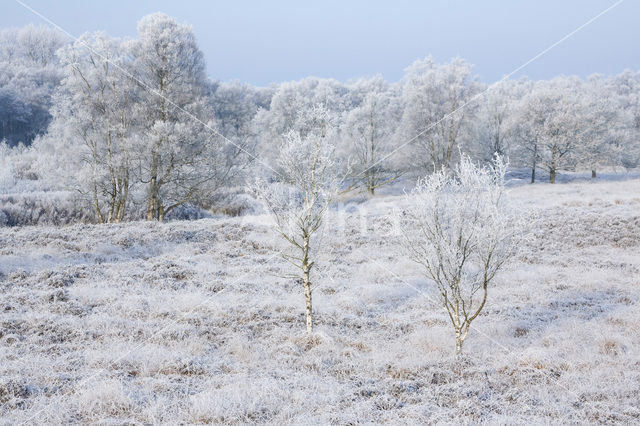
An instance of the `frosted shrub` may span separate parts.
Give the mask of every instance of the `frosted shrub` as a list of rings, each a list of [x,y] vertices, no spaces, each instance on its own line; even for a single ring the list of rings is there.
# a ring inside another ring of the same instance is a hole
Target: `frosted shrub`
[[[478,316],[486,304],[490,284],[498,272],[515,255],[523,237],[523,218],[507,207],[504,185],[505,164],[500,157],[496,157],[492,168],[475,166],[468,157],[464,156],[455,171],[442,170],[423,178],[409,196],[409,207],[398,216],[403,238],[403,245],[410,257],[423,267],[424,275],[434,282],[455,331],[456,341],[456,353],[460,353],[471,324]]]
[[[95,221],[93,213],[85,204],[79,203],[76,195],[66,191],[56,191],[46,192],[38,191],[4,195],[0,197],[0,226],[53,225],[57,226],[75,223],[87,223]]]

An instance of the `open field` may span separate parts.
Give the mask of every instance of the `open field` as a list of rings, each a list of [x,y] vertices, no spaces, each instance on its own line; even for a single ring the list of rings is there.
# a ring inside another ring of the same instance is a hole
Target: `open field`
[[[430,283],[421,277],[420,269],[402,256],[388,212],[405,201],[399,196],[383,196],[331,210],[324,242],[328,253],[315,278],[314,303],[317,324],[314,336],[308,339],[304,326],[304,300],[301,286],[285,276],[293,271],[278,253],[284,246],[263,215],[158,224],[143,222],[114,225],[0,228],[0,423],[168,423],[251,422],[281,424],[429,423],[640,423],[640,180],[611,182],[518,186],[509,189],[513,200],[539,217],[535,237],[508,271],[498,277],[483,315],[474,323],[462,357],[455,357],[453,331]]]

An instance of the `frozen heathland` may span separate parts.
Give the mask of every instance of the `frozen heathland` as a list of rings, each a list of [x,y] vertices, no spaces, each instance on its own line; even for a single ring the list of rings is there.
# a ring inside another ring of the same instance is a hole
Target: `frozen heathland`
[[[469,332],[462,355],[454,356],[455,343],[447,313],[437,299],[437,289],[402,252],[390,213],[407,201],[405,196],[387,195],[332,205],[326,216],[323,256],[315,267],[314,296],[314,333],[306,335],[303,284],[289,277],[295,270],[280,254],[287,242],[278,237],[267,214],[185,221],[9,228],[0,228],[0,424],[102,423],[106,424],[185,423],[355,424],[360,423],[637,423],[640,418],[640,179],[613,182],[578,182],[554,185],[514,185],[507,190],[512,200],[537,217],[534,234],[508,269],[496,277],[489,291],[489,301]]]

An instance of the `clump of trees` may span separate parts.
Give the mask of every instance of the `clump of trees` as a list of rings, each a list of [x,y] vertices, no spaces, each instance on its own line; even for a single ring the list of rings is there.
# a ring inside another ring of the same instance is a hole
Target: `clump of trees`
[[[121,42],[102,33],[84,35],[73,44],[67,46],[59,51],[60,62],[66,67],[59,100],[52,110],[53,120],[46,138],[40,142],[51,149],[58,163],[72,166],[72,173],[67,172],[61,178],[66,180],[90,201],[96,217],[102,223],[118,222],[124,219],[129,202],[129,196],[134,185],[133,170],[133,149],[134,131],[140,118],[135,116],[135,102],[139,100],[140,93],[134,81],[123,77],[118,67],[127,67],[127,58]]]
[[[173,210],[187,203],[205,199],[240,176],[250,158],[249,141],[235,137],[244,130],[237,125],[230,134],[231,140],[220,132],[212,101],[212,89],[204,73],[204,60],[190,28],[163,14],[153,14],[142,19],[138,25],[139,38],[125,42],[102,33],[88,34],[57,52],[65,73],[58,94],[58,101],[52,110],[53,119],[46,136],[37,142],[38,148],[55,156],[58,164],[75,165],[69,170],[49,169],[49,175],[58,177],[83,195],[91,205],[97,220],[104,223],[118,222],[141,213],[130,211],[135,202],[146,219],[162,221]]]

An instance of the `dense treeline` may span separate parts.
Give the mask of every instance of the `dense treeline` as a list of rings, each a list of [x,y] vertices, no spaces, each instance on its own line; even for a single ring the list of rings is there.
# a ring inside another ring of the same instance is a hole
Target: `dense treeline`
[[[8,145],[14,146],[20,143],[29,144],[38,135],[45,133],[51,117],[49,111],[52,106],[52,95],[63,77],[56,54],[57,50],[65,44],[65,38],[60,34],[47,28],[30,26],[18,29],[8,29],[0,31],[0,140],[5,140]]]
[[[279,149],[296,134],[303,139],[318,128],[318,107],[323,111],[321,127],[336,148],[339,172],[344,188],[371,193],[401,177],[414,178],[457,163],[464,153],[479,162],[489,162],[496,153],[508,158],[512,166],[529,169],[532,183],[541,169],[553,184],[560,170],[591,170],[594,178],[602,167],[636,168],[640,163],[640,72],[625,71],[613,77],[594,75],[586,79],[561,76],[548,81],[504,80],[490,86],[479,81],[468,62],[457,58],[441,65],[429,57],[410,64],[402,81],[393,84],[378,76],[342,83],[335,80],[311,77],[262,89],[237,82],[219,83],[206,78],[204,59],[190,27],[162,14],[153,14],[139,21],[137,38],[124,40],[98,32],[84,35],[70,43],[53,30],[32,26],[0,32],[0,139],[5,140],[2,149],[0,185],[6,194],[30,190],[70,191],[76,204],[91,211],[83,216],[102,223],[141,218],[159,221],[190,206],[212,209],[221,196],[255,178],[272,178]]]

